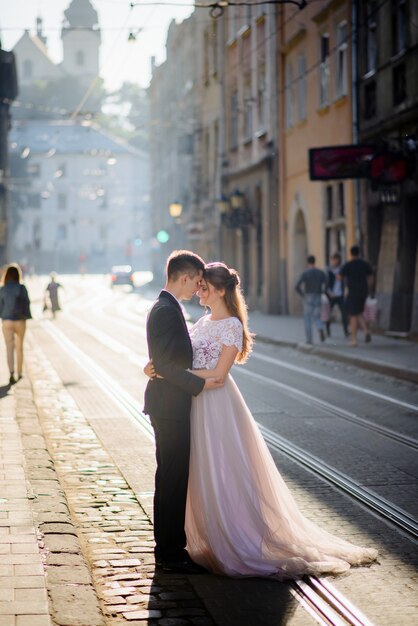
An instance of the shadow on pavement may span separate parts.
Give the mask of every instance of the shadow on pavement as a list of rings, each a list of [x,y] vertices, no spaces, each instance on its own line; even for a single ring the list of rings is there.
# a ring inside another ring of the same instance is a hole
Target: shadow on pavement
[[[200,618],[198,623],[207,626],[285,626],[299,604],[292,595],[287,584],[269,580],[252,578],[235,579],[212,575],[202,575],[186,577],[179,575],[156,572],[154,573],[150,596],[157,596],[161,600],[174,600],[178,608],[169,610],[170,617],[179,618]],[[150,600],[148,610],[158,609],[158,602]],[[207,618],[208,613],[212,619]]]
[[[0,387],[0,399],[6,397],[8,394],[11,388],[11,385],[9,384],[1,386]]]

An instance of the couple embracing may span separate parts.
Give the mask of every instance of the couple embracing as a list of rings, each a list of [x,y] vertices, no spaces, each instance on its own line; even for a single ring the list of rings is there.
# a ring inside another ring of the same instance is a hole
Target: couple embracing
[[[237,272],[222,263],[205,264],[200,257],[189,251],[175,251],[169,257],[166,268],[167,282],[150,312],[147,323],[147,339],[151,361],[144,370],[150,378],[146,391],[144,411],[149,415],[155,432],[157,469],[155,478],[154,525],[156,566],[165,570],[191,574],[207,571],[234,577],[247,576],[273,577],[279,580],[315,574],[344,572],[352,565],[368,563],[377,558],[376,550],[355,546],[319,528],[303,516],[276,467],[259,429],[229,371],[234,363],[244,363],[251,351],[252,337],[248,329],[247,312]],[[197,293],[201,305],[211,309],[188,331],[180,303]]]

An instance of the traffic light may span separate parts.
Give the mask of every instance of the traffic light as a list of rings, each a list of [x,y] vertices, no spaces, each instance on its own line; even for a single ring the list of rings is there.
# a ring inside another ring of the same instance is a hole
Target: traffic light
[[[170,236],[168,232],[164,230],[160,230],[157,234],[156,237],[159,243],[163,244],[168,242],[170,238]]]

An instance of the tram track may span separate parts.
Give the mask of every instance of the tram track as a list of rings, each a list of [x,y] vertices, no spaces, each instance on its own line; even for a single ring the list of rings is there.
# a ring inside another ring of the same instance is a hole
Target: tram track
[[[283,454],[302,467],[358,502],[371,513],[416,543],[418,542],[418,523],[406,512],[360,485],[348,477],[262,425],[258,425],[267,443],[273,449]],[[291,581],[290,586],[293,594],[300,603],[319,624],[331,626],[373,626],[369,619],[331,584],[324,580],[310,575],[300,580]],[[139,410],[137,401],[127,392],[107,373],[51,323],[48,323],[45,329],[60,346],[95,382],[101,389],[127,413],[131,416],[149,439],[153,440],[153,431],[148,417]]]
[[[252,378],[263,384],[278,389],[287,396],[304,403],[310,407],[314,406],[326,414],[334,416],[357,425],[367,430],[375,432],[382,436],[412,449],[418,450],[418,440],[410,436],[398,432],[392,429],[369,420],[329,402],[307,393],[292,385],[278,381],[268,376],[258,374],[250,367],[236,369],[237,374]],[[140,357],[133,351],[88,322],[74,316],[69,316],[69,322],[76,326],[116,353],[123,354],[129,361],[142,369],[148,360]],[[389,396],[384,396],[383,399],[389,398],[394,404],[397,400]],[[418,406],[409,404],[409,408],[415,408],[418,412]],[[400,401],[398,405],[402,406],[406,404]],[[128,321],[129,328],[133,325]]]
[[[418,522],[407,512],[358,483],[345,474],[337,470],[320,459],[261,424],[257,422],[261,432],[270,447],[282,453],[296,463],[360,503],[369,511],[406,536],[413,542],[418,543]],[[139,410],[138,401],[126,391],[101,367],[90,357],[86,354],[51,323],[47,323],[44,328],[50,335],[73,360],[94,379],[96,383],[134,419],[148,437],[153,440],[153,431],[148,417]]]

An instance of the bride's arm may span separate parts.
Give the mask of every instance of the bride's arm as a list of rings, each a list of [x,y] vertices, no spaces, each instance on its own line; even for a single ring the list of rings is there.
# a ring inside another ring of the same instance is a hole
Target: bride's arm
[[[219,359],[217,364],[214,369],[202,369],[192,370],[193,374],[194,374],[204,379],[210,378],[217,377],[224,379],[229,372],[233,364],[238,353],[238,349],[234,346],[228,346],[224,345]]]

